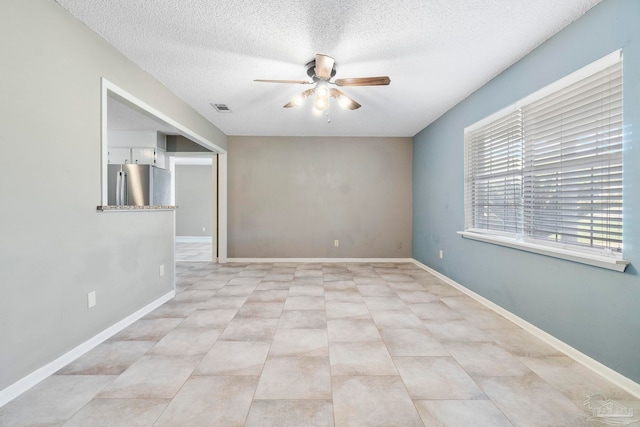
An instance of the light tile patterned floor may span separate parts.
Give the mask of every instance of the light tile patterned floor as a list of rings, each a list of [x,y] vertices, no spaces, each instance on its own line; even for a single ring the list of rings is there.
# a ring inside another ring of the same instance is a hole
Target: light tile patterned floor
[[[211,242],[176,242],[175,246],[176,260],[177,262],[184,261],[184,262],[199,261],[208,262],[213,260],[212,255],[212,250],[213,246]]]
[[[53,375],[0,410],[1,426],[279,426],[573,426],[601,424],[586,421],[590,412],[583,404],[586,396],[598,392],[640,413],[640,402],[440,280],[411,264],[219,264],[190,262],[177,264],[177,297]]]

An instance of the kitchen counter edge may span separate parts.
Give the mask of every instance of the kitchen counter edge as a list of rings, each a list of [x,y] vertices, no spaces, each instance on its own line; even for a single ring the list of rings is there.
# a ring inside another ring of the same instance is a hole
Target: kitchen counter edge
[[[122,206],[114,205],[100,205],[96,207],[98,212],[127,212],[138,211],[142,212],[147,211],[157,211],[174,210],[178,208],[178,206],[136,206],[126,205]]]

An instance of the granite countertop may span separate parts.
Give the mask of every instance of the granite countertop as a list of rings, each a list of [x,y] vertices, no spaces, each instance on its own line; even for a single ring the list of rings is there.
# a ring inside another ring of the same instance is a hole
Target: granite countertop
[[[178,208],[178,206],[143,206],[121,205],[97,205],[97,211],[149,211],[170,210],[174,210]]]

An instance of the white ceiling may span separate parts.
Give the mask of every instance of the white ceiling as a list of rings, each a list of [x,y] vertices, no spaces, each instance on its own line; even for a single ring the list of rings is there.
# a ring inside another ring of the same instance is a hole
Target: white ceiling
[[[64,7],[228,135],[303,136],[412,136],[488,81],[597,4],[600,0],[337,0],[314,1],[277,0],[56,0]],[[334,102],[331,107],[331,124],[325,118],[312,116],[310,102],[297,109],[281,108],[295,95],[310,86],[257,83],[253,79],[306,79],[305,65],[318,52],[336,58],[338,78],[389,75],[391,86],[369,87],[344,87],[343,92],[363,105],[361,109],[343,111]],[[229,114],[215,112],[210,103],[226,103],[233,112]]]

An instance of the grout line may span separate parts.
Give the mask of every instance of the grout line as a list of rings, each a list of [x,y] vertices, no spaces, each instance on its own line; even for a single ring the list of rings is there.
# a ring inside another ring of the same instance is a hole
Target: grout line
[[[329,369],[330,395],[331,393],[331,404],[333,424],[336,427],[337,423],[335,407],[334,399],[333,380],[334,378],[332,373],[331,356],[330,346],[331,344],[329,339],[328,328],[329,317],[328,316],[327,306],[326,291],[324,277],[324,273],[321,268],[321,273],[323,294],[324,306],[325,322],[325,326],[327,338],[327,346]]]

